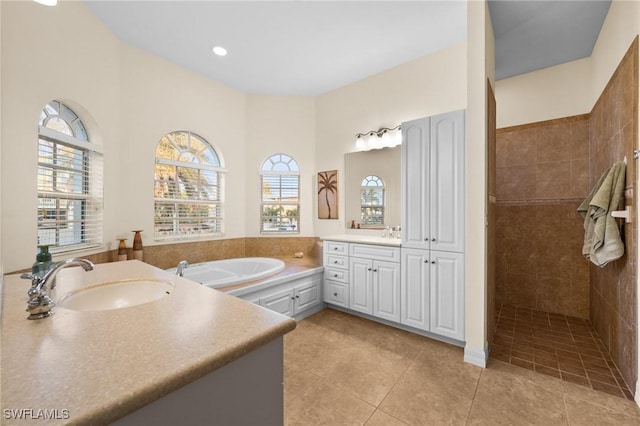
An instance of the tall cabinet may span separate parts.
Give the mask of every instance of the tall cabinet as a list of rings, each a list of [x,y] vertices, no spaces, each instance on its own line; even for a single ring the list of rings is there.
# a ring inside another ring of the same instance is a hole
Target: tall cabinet
[[[403,205],[402,222],[401,267],[401,323],[459,341],[464,341],[464,126],[464,111],[460,110],[402,123],[402,201]]]

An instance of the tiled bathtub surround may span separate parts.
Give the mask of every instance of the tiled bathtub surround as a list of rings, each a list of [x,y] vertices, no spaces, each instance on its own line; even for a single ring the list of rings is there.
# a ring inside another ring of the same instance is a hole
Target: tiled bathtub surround
[[[596,332],[587,320],[525,308],[502,305],[498,313],[496,330],[490,353],[492,358],[594,389],[632,400],[633,396]]]
[[[637,219],[634,213],[631,222],[623,226],[623,239],[625,243],[625,256],[602,269],[592,264],[590,270],[591,299],[590,310],[591,321],[621,372],[627,383],[635,383],[637,378],[637,290],[636,286],[637,268],[636,260],[637,256]],[[613,163],[627,157],[626,192],[632,197],[626,197],[626,204],[633,207],[637,201],[636,174],[637,161],[632,160],[638,137],[638,38],[636,38],[591,112],[590,129],[591,140],[590,145],[590,180],[593,185],[601,174]]]

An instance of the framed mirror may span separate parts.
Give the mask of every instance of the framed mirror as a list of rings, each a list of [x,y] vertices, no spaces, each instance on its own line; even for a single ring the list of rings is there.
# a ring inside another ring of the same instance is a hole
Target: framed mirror
[[[401,191],[400,187],[401,147],[397,147],[349,153],[345,154],[345,223],[347,228],[352,228],[352,222],[356,228],[359,223],[361,229],[382,229],[388,225],[392,227],[400,225],[401,215]]]

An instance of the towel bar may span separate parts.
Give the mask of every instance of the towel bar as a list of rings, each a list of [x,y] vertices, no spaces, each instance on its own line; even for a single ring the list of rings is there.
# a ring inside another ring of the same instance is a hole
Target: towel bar
[[[630,206],[625,206],[625,210],[617,211],[611,211],[611,216],[617,218],[623,218],[625,219],[625,223],[630,223],[631,221],[630,217],[631,215]]]

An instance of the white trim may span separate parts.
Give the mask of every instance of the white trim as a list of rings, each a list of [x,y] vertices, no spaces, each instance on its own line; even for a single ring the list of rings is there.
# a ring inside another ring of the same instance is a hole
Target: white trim
[[[87,142],[65,134],[51,129],[43,126],[39,126],[39,137],[43,137],[46,139],[52,139],[72,146],[90,151],[97,152],[103,155],[104,151],[102,146]]]
[[[296,176],[300,176],[300,172],[294,171],[260,171],[259,174],[260,176],[269,175],[275,175],[282,176],[280,175]]]
[[[486,368],[488,356],[488,352],[485,350],[479,350],[475,348],[470,348],[467,344],[464,349],[464,362],[483,368]]]

